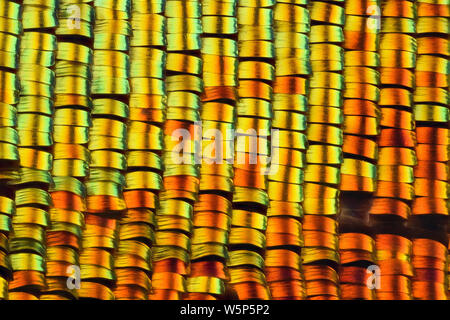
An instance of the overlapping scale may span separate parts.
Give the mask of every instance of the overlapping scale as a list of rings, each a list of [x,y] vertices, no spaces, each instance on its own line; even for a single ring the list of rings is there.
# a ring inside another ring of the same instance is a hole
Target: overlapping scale
[[[163,83],[164,67],[166,59],[164,30],[167,22],[163,16],[164,1],[144,1],[132,0],[131,5],[131,27],[134,33],[130,39],[130,81],[131,85],[130,94],[129,116],[127,136],[127,160],[126,187],[124,191],[124,197],[127,208],[126,214],[120,222],[119,245],[115,260],[115,269],[117,280],[117,285],[114,291],[116,299],[132,299],[147,300],[151,289],[152,257],[152,246],[155,242],[155,213],[158,203],[158,193],[163,188],[161,175],[163,168],[161,159],[165,105],[165,94],[164,87],[148,85],[154,83]]]
[[[413,266],[411,262],[412,256],[412,242],[406,236],[406,234],[399,234],[395,227],[386,223],[385,225],[381,225],[381,230],[376,230],[377,232],[375,239],[377,265],[379,268],[378,274],[379,278],[379,286],[376,291],[376,298],[379,300],[412,300],[411,283],[411,278],[414,273]]]
[[[343,129],[343,161],[340,173],[340,183],[342,212],[339,221],[339,252],[341,256],[340,281],[342,299],[363,299],[372,300],[375,296],[375,291],[367,286],[368,276],[366,268],[374,264],[375,260],[374,252],[375,246],[371,231],[368,225],[368,211],[375,188],[377,176],[377,137],[379,133],[380,118],[385,116],[379,112],[378,103],[380,94],[379,51],[380,13],[380,1],[366,1],[358,8],[357,1],[345,1],[344,48],[344,91],[343,114],[344,118]],[[384,22],[383,27],[389,24],[388,20]]]
[[[377,183],[373,201],[370,210],[371,220],[375,227],[376,237],[377,259],[381,274],[381,284],[382,288],[376,291],[377,299],[412,299],[410,280],[412,275],[411,254],[411,241],[408,236],[409,231],[405,229],[405,221],[409,218],[411,210],[411,203],[414,198],[414,184],[413,168],[416,163],[415,149],[416,139],[414,130],[415,126],[413,111],[414,72],[417,46],[415,35],[417,25],[415,19],[415,3],[411,1],[385,1],[381,3],[380,47],[378,51],[380,56],[380,91],[379,104],[381,117],[380,122],[380,133],[378,139],[378,146]],[[406,156],[397,156],[401,154]]]
[[[447,293],[446,280],[447,272],[446,268],[448,251],[446,246],[442,244],[442,240],[438,241],[431,239],[429,235],[426,237],[413,239],[412,256],[412,262],[414,269],[414,276],[412,279],[412,288],[413,298],[419,300],[447,300]]]
[[[21,0],[2,0],[0,10],[0,299],[25,300],[119,299],[124,300],[215,300],[219,299],[344,300],[446,300],[449,296],[448,228],[449,192],[449,0]]]
[[[269,210],[268,211],[266,236],[267,240],[266,261],[266,275],[272,298],[285,300],[304,299],[306,295],[303,274],[301,267],[301,252],[304,242],[304,235],[302,228],[303,209],[301,205],[303,198],[303,183],[305,179],[306,153],[306,145],[302,142],[306,141],[307,97],[306,89],[311,72],[310,53],[305,38],[309,36],[310,28],[310,18],[307,6],[307,1],[277,1],[274,7],[275,67],[273,98],[272,128],[278,131],[279,136],[273,135],[271,161],[268,177]],[[282,41],[282,39],[299,39],[296,41]],[[294,143],[295,139],[299,139],[300,144]]]
[[[18,151],[20,158],[20,168],[18,177],[13,183],[16,189],[15,198],[16,213],[12,219],[13,229],[10,239],[10,258],[13,271],[13,278],[9,284],[9,292],[27,295],[27,299],[39,298],[46,290],[48,283],[45,278],[46,272],[46,259],[52,253],[47,250],[46,233],[49,223],[49,210],[53,202],[52,196],[49,192],[54,184],[51,174],[52,167],[53,125],[53,112],[55,93],[55,67],[54,63],[57,50],[55,32],[57,24],[57,3],[53,1],[24,1],[22,7],[22,22],[23,32],[21,36],[19,57],[20,61],[18,72],[20,80],[20,94],[17,86],[17,133]],[[51,56],[49,63],[44,63],[36,57],[42,54]],[[28,57],[28,52],[33,52],[33,57]]]
[[[238,55],[237,76],[238,82],[236,122],[235,126],[236,132],[234,159],[234,177],[233,208],[229,244],[230,254],[228,268],[230,275],[230,285],[239,299],[270,299],[270,294],[264,270],[268,258],[263,256],[266,248],[266,214],[269,203],[269,180],[267,174],[268,161],[270,156],[271,140],[272,101],[274,84],[274,51],[275,39],[273,31],[273,18],[275,1],[237,1],[237,13],[238,41],[230,40],[237,47]]]
[[[447,283],[447,299],[448,299],[450,292],[450,285],[449,281],[450,275],[449,258],[450,254],[449,256],[450,243],[447,248],[447,267],[445,275],[446,275]]]
[[[47,283],[45,294],[41,296],[41,300],[70,299],[78,298],[76,283],[70,276],[80,276],[80,253],[83,234],[87,192],[85,183],[89,173],[89,166],[90,154],[88,148],[88,134],[91,123],[92,102],[90,97],[91,87],[93,52],[89,45],[92,34],[94,9],[91,3],[83,3],[71,0],[63,0],[58,2],[57,14],[58,18],[58,25],[55,32],[57,37],[56,60],[54,68],[55,94],[53,128],[53,165],[52,170],[53,186],[49,189],[52,200],[52,205],[49,212],[50,224],[46,234],[47,248],[47,256],[46,261],[47,273],[46,277]],[[79,10],[81,21],[75,20]],[[78,26],[78,21],[84,27]]]
[[[12,218],[16,211],[15,206],[15,188],[10,184],[19,178],[19,154],[18,147],[19,143],[17,127],[18,123],[17,111],[19,100],[19,81],[17,76],[19,68],[19,55],[20,35],[22,31],[21,17],[20,13],[21,9],[21,4],[11,1],[0,3],[0,70],[2,81],[0,105],[0,213],[0,299],[8,299],[8,283],[12,278],[12,270],[11,260],[8,254],[10,250],[10,237],[13,236],[12,231]]]
[[[450,48],[449,43],[449,28],[450,14],[448,8],[450,3],[446,1],[441,3],[435,2],[417,1],[417,53],[415,73],[415,89],[413,93],[415,129],[417,144],[416,150],[417,164],[414,170],[414,180],[415,198],[411,207],[411,225],[415,230],[413,242],[413,253],[412,262],[415,273],[412,279],[412,293],[414,299],[443,300],[447,299],[447,289],[444,280],[446,276],[445,262],[447,254],[448,236],[449,190],[448,160],[449,150],[449,85],[448,81]]]
[[[229,137],[230,133],[235,127],[235,120],[237,93],[238,60],[236,47],[237,25],[237,1],[208,1],[202,1],[202,28],[203,36],[201,46],[201,58],[193,56],[179,58],[189,60],[184,63],[187,72],[193,73],[197,70],[201,70],[204,88],[201,97],[202,110],[200,115],[201,123],[201,161],[198,199],[194,206],[193,225],[193,231],[191,241],[191,266],[186,288],[188,293],[184,299],[216,299],[228,294],[226,284],[230,277],[225,271],[228,258],[228,245],[235,235],[230,233],[230,227],[233,223],[232,204],[230,200],[233,194],[233,166],[230,160],[230,147],[234,142],[233,137]],[[222,42],[228,42],[232,50],[225,50],[220,46]],[[171,54],[171,65],[178,58],[178,54]]]
[[[120,260],[117,256],[129,247],[125,245],[121,247],[118,242],[128,230],[119,225],[119,219],[126,209],[126,203],[123,191],[128,182],[125,173],[127,166],[126,156],[127,144],[127,122],[130,113],[128,104],[130,89],[129,72],[130,60],[129,56],[130,40],[132,33],[130,21],[131,9],[131,0],[114,1],[106,0],[95,0],[93,4],[95,12],[95,23],[93,31],[93,54],[91,95],[92,99],[91,124],[88,132],[89,166],[89,174],[86,180],[86,198],[85,229],[83,233],[82,250],[80,256],[81,278],[81,286],[78,292],[80,298],[110,300],[116,298],[113,289],[119,280],[114,266],[120,265]],[[134,230],[130,230],[128,236],[132,236]]]
[[[309,145],[306,152],[306,160],[303,209],[305,214],[303,226],[304,247],[302,254],[306,284],[306,294],[309,299],[337,299],[339,296],[337,276],[335,270],[339,263],[338,242],[338,233],[336,219],[340,210],[339,195],[339,187],[341,168],[343,161],[343,115],[342,115],[344,91],[344,23],[345,19],[344,2],[313,1],[308,5],[311,21],[311,29],[309,37],[309,45],[305,38],[304,45],[310,48],[311,74],[308,96],[308,118],[306,135]],[[319,272],[315,270],[329,270]],[[318,114],[329,115],[324,117]]]
[[[197,200],[200,182],[199,164],[195,158],[197,148],[202,147],[195,143],[195,139],[199,126],[196,122],[200,120],[201,96],[203,85],[200,53],[201,55],[202,14],[200,1],[195,0],[191,1],[165,0],[164,14],[167,18],[166,23],[166,42],[167,58],[165,70],[165,79],[155,80],[152,86],[153,90],[159,88],[164,96],[166,107],[166,120],[164,124],[164,147],[162,151],[164,164],[163,183],[163,188],[160,194],[160,207],[156,213],[157,232],[155,246],[153,252],[153,266],[152,285],[153,289],[150,299],[180,299],[194,285],[188,283],[187,279],[191,256],[191,246],[193,230],[193,205]]]

